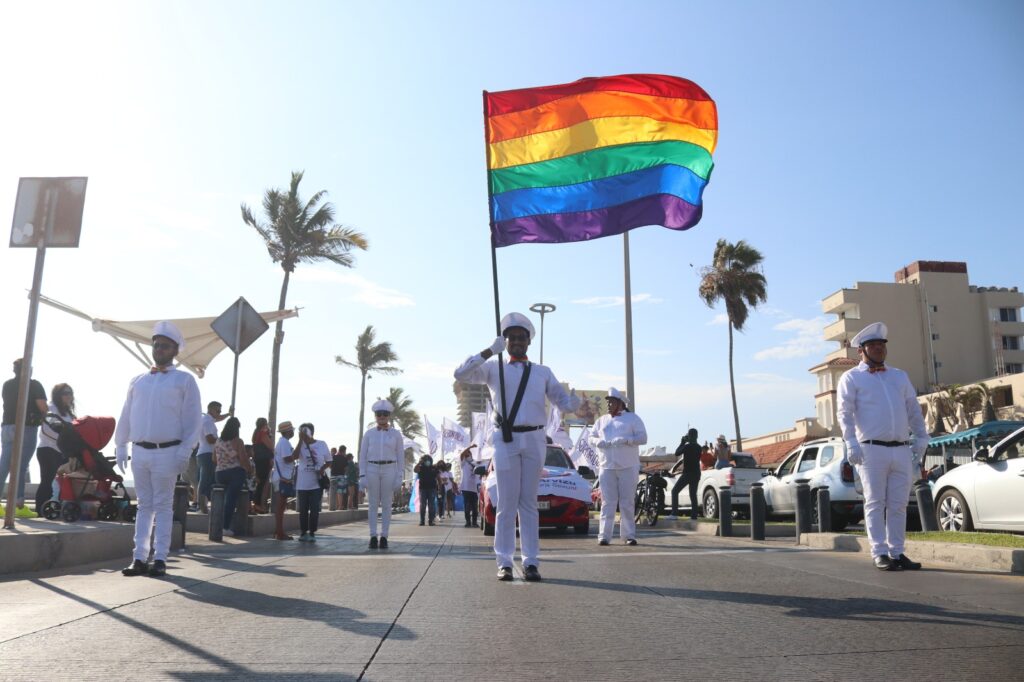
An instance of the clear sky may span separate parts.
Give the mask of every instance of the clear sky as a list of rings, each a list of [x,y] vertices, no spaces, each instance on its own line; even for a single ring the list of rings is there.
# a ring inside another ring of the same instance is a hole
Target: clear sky
[[[679,75],[699,83],[719,105],[720,137],[701,224],[683,234],[652,226],[631,232],[637,404],[654,444],[673,446],[691,424],[705,437],[734,434],[728,387],[726,326],[697,296],[697,268],[710,262],[716,239],[746,240],[764,254],[769,299],[737,338],[735,363],[744,436],[783,429],[814,413],[812,367],[835,345],[822,341],[821,298],[856,281],[892,281],[894,271],[913,260],[964,260],[975,285],[1021,286],[1020,158],[1024,158],[1024,4],[1016,2],[558,2],[485,3],[199,2],[41,2],[0,4],[0,216],[11,217],[19,175],[89,176],[81,249],[48,252],[43,293],[102,318],[123,319],[217,315],[241,294],[262,311],[276,308],[283,273],[240,217],[240,202],[258,207],[265,188],[286,186],[292,170],[305,170],[304,197],[325,188],[341,222],[365,233],[371,245],[351,270],[328,265],[301,267],[292,283],[287,304],[303,307],[299,318],[285,323],[279,418],[314,422],[330,445],[356,442],[359,373],[333,363],[336,354],[352,355],[356,336],[368,323],[395,346],[404,375],[371,379],[368,398],[400,385],[435,423],[455,413],[451,370],[493,338],[481,92],[562,83],[588,76],[643,72]],[[580,388],[625,387],[621,238],[575,244],[513,246],[498,251],[502,306],[507,312],[544,300],[559,306],[546,323],[545,359],[560,379]],[[46,387],[65,380],[76,389],[79,414],[119,414],[128,379],[142,368],[110,339],[82,321],[44,306],[40,312],[34,371]],[[21,356],[33,262],[32,251],[1,249],[0,254],[0,359]],[[245,431],[267,410],[271,346],[269,333],[242,355],[238,407]],[[224,353],[200,382],[203,398],[230,401],[231,355]]]

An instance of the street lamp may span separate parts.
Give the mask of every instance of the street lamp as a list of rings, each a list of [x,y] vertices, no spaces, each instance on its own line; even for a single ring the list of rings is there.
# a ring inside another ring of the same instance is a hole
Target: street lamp
[[[556,306],[549,303],[535,303],[529,309],[531,311],[539,314],[541,318],[540,349],[540,364],[543,364],[544,338],[544,316],[548,313],[552,312],[556,310]]]

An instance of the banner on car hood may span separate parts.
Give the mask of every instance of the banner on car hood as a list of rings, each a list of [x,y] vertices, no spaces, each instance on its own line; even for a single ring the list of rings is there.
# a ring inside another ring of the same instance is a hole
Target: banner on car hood
[[[587,503],[591,503],[591,488],[588,482],[575,470],[558,467],[544,467],[538,488],[538,497],[542,496],[553,495],[579,500]],[[491,471],[486,480],[488,495],[494,505],[497,506],[497,483],[495,474]]]

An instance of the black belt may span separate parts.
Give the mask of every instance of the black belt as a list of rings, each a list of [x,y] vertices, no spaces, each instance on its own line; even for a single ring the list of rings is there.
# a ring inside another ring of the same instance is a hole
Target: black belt
[[[176,446],[181,444],[181,440],[166,441],[168,442],[158,443],[147,442],[143,441],[133,443],[136,445],[145,449],[162,449]]]
[[[862,441],[863,444],[868,444],[881,446],[888,447],[897,447],[908,446],[910,443],[906,441],[893,441],[871,440]]]
[[[367,463],[379,465],[391,464],[395,463],[395,460],[389,460],[385,461],[370,461]]]
[[[511,431],[515,433],[522,433],[531,432],[545,428],[542,426],[512,426]]]

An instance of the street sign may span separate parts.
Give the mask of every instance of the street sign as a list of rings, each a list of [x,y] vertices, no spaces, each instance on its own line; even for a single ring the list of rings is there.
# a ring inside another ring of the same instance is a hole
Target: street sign
[[[83,177],[20,177],[9,246],[13,248],[78,248],[87,180]]]
[[[240,354],[270,328],[260,315],[242,296],[237,301],[228,308],[216,319],[210,325],[213,330],[235,354]]]

